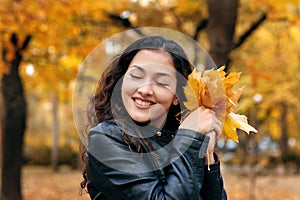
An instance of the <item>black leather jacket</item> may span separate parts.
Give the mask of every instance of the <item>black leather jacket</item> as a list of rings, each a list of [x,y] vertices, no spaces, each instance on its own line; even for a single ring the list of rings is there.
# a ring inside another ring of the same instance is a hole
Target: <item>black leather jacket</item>
[[[226,194],[223,188],[223,181],[220,172],[220,164],[218,160],[215,164],[210,165],[210,171],[206,168],[205,161],[206,150],[209,138],[202,134],[194,131],[182,129],[177,130],[176,133],[163,130],[158,133],[161,133],[148,138],[157,151],[151,153],[147,152],[140,154],[134,153],[123,140],[122,136],[122,132],[119,126],[104,122],[91,129],[88,140],[87,163],[88,189],[91,199],[96,200],[106,199],[117,200],[161,200],[165,199],[180,200],[197,200],[206,199],[213,200],[226,199]]]

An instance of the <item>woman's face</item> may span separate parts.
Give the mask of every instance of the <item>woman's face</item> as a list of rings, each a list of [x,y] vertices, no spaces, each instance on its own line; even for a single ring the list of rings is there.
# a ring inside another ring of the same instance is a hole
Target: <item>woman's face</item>
[[[125,73],[122,85],[122,99],[126,109],[133,121],[140,123],[150,122],[150,124],[157,127],[161,127],[165,121],[169,109],[172,103],[177,105],[178,101],[176,98],[176,72],[171,55],[167,52],[159,50],[140,50],[134,57],[130,64],[126,73]]]

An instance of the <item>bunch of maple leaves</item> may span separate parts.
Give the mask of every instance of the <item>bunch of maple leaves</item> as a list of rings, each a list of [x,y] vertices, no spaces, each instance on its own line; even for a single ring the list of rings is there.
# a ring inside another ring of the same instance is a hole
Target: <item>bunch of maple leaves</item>
[[[199,107],[202,107],[212,109],[216,114],[219,120],[223,121],[223,126],[222,131],[225,135],[227,139],[231,139],[236,142],[238,142],[238,136],[236,130],[237,129],[243,130],[249,134],[251,132],[258,132],[255,128],[249,125],[246,116],[234,113],[234,111],[238,105],[238,101],[242,93],[243,87],[234,90],[234,86],[238,83],[241,72],[237,72],[229,73],[228,76],[224,70],[226,66],[223,66],[216,70],[212,69],[210,70],[206,70],[202,73],[194,69],[188,78],[187,84],[184,88],[184,92],[186,96],[187,100],[184,104],[188,110],[193,110]]]

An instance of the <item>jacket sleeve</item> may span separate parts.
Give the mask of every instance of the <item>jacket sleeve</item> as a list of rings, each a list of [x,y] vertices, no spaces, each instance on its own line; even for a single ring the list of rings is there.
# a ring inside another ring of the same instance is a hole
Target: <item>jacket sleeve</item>
[[[88,188],[91,198],[95,200],[97,196],[105,195],[107,199],[142,199],[157,200],[168,199],[179,200],[202,199],[200,195],[200,191],[203,186],[205,166],[205,158],[207,146],[209,138],[200,133],[189,130],[179,130],[168,150],[168,165],[162,168],[153,168],[153,164],[147,156],[134,153],[129,150],[128,145],[122,142],[120,138],[114,136],[115,130],[107,129],[98,129],[90,132],[89,138],[87,166],[88,184]],[[122,134],[117,131],[116,135]]]
[[[205,199],[219,199],[226,200],[227,198],[226,193],[223,186],[223,179],[221,175],[220,168],[220,162],[217,155],[215,154],[214,153],[215,163],[210,165],[210,170],[208,170],[208,166],[205,166],[204,177],[203,185],[201,189],[201,196]]]

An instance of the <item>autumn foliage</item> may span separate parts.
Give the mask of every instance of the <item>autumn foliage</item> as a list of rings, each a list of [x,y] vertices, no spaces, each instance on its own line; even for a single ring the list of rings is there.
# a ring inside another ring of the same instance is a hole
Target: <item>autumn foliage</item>
[[[248,124],[246,116],[234,113],[235,108],[238,106],[238,101],[241,95],[243,89],[242,87],[234,91],[234,87],[238,82],[241,73],[234,72],[227,75],[224,70],[225,68],[224,66],[216,70],[207,70],[202,73],[194,69],[192,73],[188,76],[188,83],[184,90],[187,100],[184,104],[189,110],[193,110],[200,106],[214,110],[221,121],[223,121],[223,132],[227,139],[231,139],[236,142],[238,142],[238,136],[235,129],[241,129],[249,134],[250,131],[257,132],[257,130]]]

